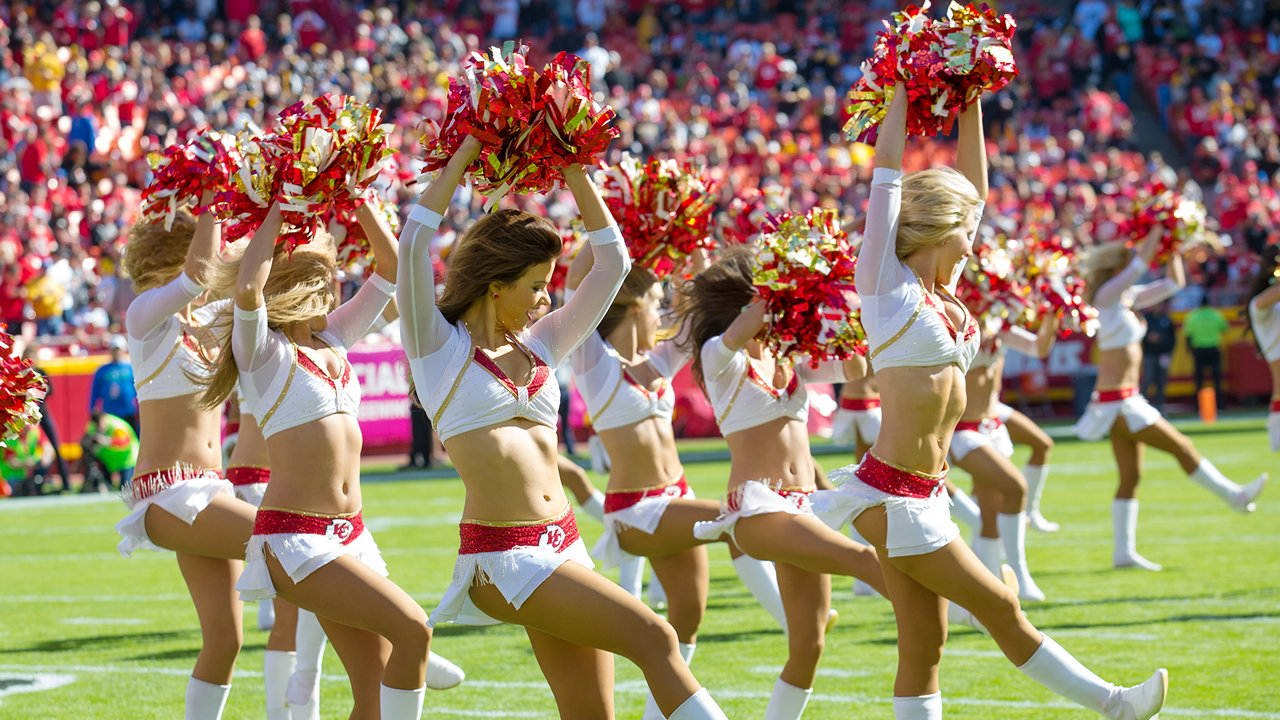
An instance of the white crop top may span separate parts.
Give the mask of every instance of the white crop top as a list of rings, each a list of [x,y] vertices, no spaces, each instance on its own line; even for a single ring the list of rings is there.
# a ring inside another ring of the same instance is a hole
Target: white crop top
[[[824,362],[816,369],[810,368],[806,362],[797,362],[787,387],[778,389],[756,371],[745,351],[733,351],[725,345],[721,336],[714,336],[701,347],[703,379],[707,395],[712,405],[720,432],[724,436],[762,425],[782,417],[806,423],[808,416],[808,398],[806,384],[825,382],[846,382],[842,363],[835,361]]]
[[[200,393],[204,389],[191,381],[189,375],[199,377],[208,374],[208,366],[201,358],[202,349],[188,331],[188,327],[177,315],[203,292],[203,288],[183,272],[169,283],[143,292],[133,300],[126,311],[125,324],[129,350],[134,368],[137,396],[140,401],[178,397]],[[209,303],[191,312],[195,327],[207,327],[221,311],[228,307],[229,300],[220,300]]]
[[[239,386],[247,409],[251,412],[266,438],[282,431],[334,414],[356,415],[361,397],[359,383],[346,356],[347,349],[364,337],[395,294],[394,284],[374,274],[361,287],[354,297],[327,315],[326,329],[315,336],[338,353],[343,362],[343,370],[337,378],[330,377],[312,349],[296,345],[282,333],[268,329],[266,307],[261,306],[255,310],[234,309],[232,348],[239,369]]]
[[[689,354],[681,350],[675,338],[662,341],[648,353],[644,360],[659,376],[659,386],[655,389],[642,385],[627,372],[617,351],[596,332],[592,332],[572,356],[572,368],[576,384],[584,399],[594,428],[598,431],[628,426],[654,416],[670,422],[675,410],[675,393],[670,381],[689,360]]]
[[[593,332],[616,295],[631,265],[618,228],[612,224],[589,233],[596,261],[575,294],[562,307],[545,315],[510,340],[534,362],[533,379],[525,386],[516,385],[480,348],[475,347],[465,326],[448,322],[436,305],[433,271],[430,253],[430,236],[439,226],[441,215],[417,204],[410,211],[400,236],[401,257],[397,286],[397,304],[401,314],[402,339],[420,402],[433,421],[442,443],[459,434],[521,418],[552,428],[556,427],[560,391],[552,370],[567,358]]]
[[[1248,304],[1250,322],[1255,336],[1262,349],[1264,357],[1268,362],[1275,362],[1280,360],[1280,309],[1275,305],[1263,308],[1254,297]]]
[[[1097,344],[1100,350],[1118,349],[1141,341],[1146,333],[1147,323],[1134,312],[1159,303],[1176,294],[1183,286],[1168,277],[1141,285],[1134,284],[1146,271],[1146,264],[1136,256],[1127,267],[1104,283],[1094,295],[1093,302],[1099,313],[1098,320]]]
[[[862,306],[861,319],[868,338],[868,359],[875,371],[896,367],[923,367],[954,364],[966,373],[978,349],[980,338],[977,324],[963,304],[965,319],[960,329],[954,328],[943,307],[925,288],[921,278],[896,257],[896,241],[901,199],[901,171],[877,167],[873,174],[864,236],[858,259],[855,282]],[[954,298],[954,290],[961,269],[958,265],[956,275],[947,287],[938,287],[937,292]]]

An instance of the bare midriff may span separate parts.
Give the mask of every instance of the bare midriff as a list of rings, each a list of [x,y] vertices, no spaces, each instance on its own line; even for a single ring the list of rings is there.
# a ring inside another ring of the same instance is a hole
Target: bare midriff
[[[876,375],[867,375],[867,360],[861,356],[855,356],[851,359],[857,366],[857,378],[845,381],[841,390],[841,398],[873,398],[879,395],[876,379]]]
[[[961,417],[961,421],[976,421],[991,417],[1001,391],[1004,360],[1003,355],[987,366],[973,366],[965,376],[966,405]]]
[[[726,439],[731,455],[731,467],[728,489],[730,493],[745,482],[756,480],[781,488],[813,490],[815,486],[814,471],[806,423],[783,416],[761,425],[729,434]]]
[[[1100,350],[1098,354],[1098,375],[1095,388],[1099,390],[1110,390],[1138,386],[1142,356],[1141,344],[1135,342],[1124,347],[1107,350]]]
[[[270,464],[268,447],[254,416],[250,413],[240,413],[240,423],[235,445],[228,461],[228,467],[248,467],[269,468]]]
[[[936,474],[943,471],[947,452],[955,425],[965,411],[966,399],[965,376],[957,365],[950,364],[927,367],[898,367],[877,371],[882,405],[882,424],[880,433],[871,450],[876,456],[890,464],[927,474]]]
[[[558,516],[568,504],[557,470],[558,437],[554,428],[519,418],[502,423],[473,430],[451,437],[445,443],[445,447],[463,482],[466,493],[462,520],[494,523],[535,522]]]
[[[666,485],[678,481],[683,473],[676,446],[673,429],[670,421],[659,417],[650,417],[631,425],[596,431],[609,455],[611,469],[607,488],[611,493],[645,489]]]
[[[271,480],[263,496],[262,506],[323,514],[353,513],[361,509],[360,462],[362,435],[355,416],[347,414],[333,414],[274,434],[265,440],[271,457]]]
[[[198,407],[196,394],[186,396],[142,401],[139,407],[140,426],[139,453],[134,475],[169,469],[179,464],[198,469],[217,469],[221,467],[221,408],[206,410]]]

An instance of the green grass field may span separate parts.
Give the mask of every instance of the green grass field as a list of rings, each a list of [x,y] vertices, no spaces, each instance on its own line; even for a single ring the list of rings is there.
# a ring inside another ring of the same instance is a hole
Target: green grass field
[[[1050,601],[1027,608],[1030,619],[1102,676],[1130,684],[1162,665],[1172,673],[1166,718],[1280,718],[1276,665],[1280,655],[1280,493],[1272,487],[1255,516],[1239,516],[1190,481],[1164,455],[1148,454],[1139,548],[1146,556],[1166,566],[1161,574],[1111,570],[1110,500],[1115,476],[1108,445],[1060,442],[1044,502],[1046,516],[1063,524],[1060,534],[1029,536],[1030,567]],[[171,554],[143,552],[127,560],[116,554],[113,525],[125,510],[118,501],[94,498],[0,504],[0,719],[181,718],[183,689],[200,642],[196,619]],[[760,717],[785,654],[784,636],[736,579],[724,548],[713,546],[710,602],[692,669],[733,718]],[[373,481],[365,489],[365,513],[398,583],[430,609],[446,585],[454,558],[462,488],[457,479]],[[835,581],[832,601],[842,617],[831,633],[806,718],[889,719],[896,651],[892,609],[882,598],[853,598],[848,580]],[[465,667],[469,678],[459,689],[428,693],[425,717],[553,718],[554,705],[520,629],[508,626],[479,629],[450,626],[438,629],[432,647]],[[988,637],[959,628],[948,642],[941,676],[948,719],[1087,718],[1092,716],[1034,684],[1005,661]],[[1237,481],[1247,481],[1274,464],[1260,419],[1221,422],[1212,429],[1187,426],[1199,448]],[[247,607],[245,646],[225,716],[233,719],[262,717],[262,652],[265,640]],[[322,704],[324,718],[346,718],[350,699],[340,663],[328,650]],[[634,665],[618,660],[617,717],[639,718],[644,698],[643,682]],[[721,495],[727,463],[690,464],[689,479],[703,498]],[[579,520],[589,544],[600,532],[593,520]],[[841,455],[821,458],[828,469],[852,461]]]

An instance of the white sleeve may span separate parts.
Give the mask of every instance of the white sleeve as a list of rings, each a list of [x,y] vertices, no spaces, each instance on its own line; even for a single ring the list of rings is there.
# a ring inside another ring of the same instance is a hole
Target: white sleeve
[[[691,355],[676,338],[669,338],[658,343],[649,354],[649,361],[660,374],[669,380],[675,377],[680,371],[691,359]]]
[[[430,250],[430,240],[443,218],[440,214],[419,205],[414,205],[409,212],[399,238],[400,250],[395,291],[397,306],[401,319],[401,338],[407,356],[411,359],[430,355],[444,346],[450,335],[450,326],[435,304],[434,272]]]
[[[723,341],[722,336],[715,336],[706,342],[701,349],[702,367],[704,379],[716,377],[734,368],[739,368],[746,362],[741,352],[729,349]],[[739,371],[745,371],[744,367]]]
[[[233,312],[231,347],[237,367],[242,371],[251,372],[261,365],[260,351],[264,349],[269,337],[266,308],[262,305],[252,311],[236,306]]]
[[[901,201],[901,171],[885,168],[875,168],[869,198],[864,236],[859,252],[855,280],[855,284],[860,295],[871,296],[889,292],[902,283],[911,280],[896,253],[896,239]]]
[[[1125,268],[1104,283],[1096,292],[1093,299],[1095,307],[1107,307],[1118,304],[1122,301],[1124,293],[1139,280],[1146,271],[1146,265],[1140,258],[1136,257]]]
[[[549,313],[529,327],[529,335],[543,345],[552,356],[546,360],[552,365],[558,365],[578,347],[589,334],[595,332],[621,286],[631,266],[629,256],[619,229],[613,223],[587,234],[595,258],[591,269],[575,291],[562,307]]]
[[[368,334],[373,324],[377,321],[396,292],[395,286],[380,275],[374,274],[363,284],[352,298],[327,315],[327,328],[345,347],[349,347]]]
[[[999,333],[999,340],[1008,348],[1029,356],[1036,357],[1039,353],[1037,346],[1038,342],[1038,336],[1026,329],[1018,326],[1013,326]]]
[[[1134,286],[1134,293],[1133,310],[1140,310],[1157,304],[1177,294],[1184,287],[1168,277],[1164,277],[1150,283]]]
[[[606,354],[605,343],[597,331],[590,332],[580,346],[574,350],[571,356],[571,370],[579,384],[589,381],[588,376],[599,364]]]
[[[144,338],[200,295],[204,291],[201,286],[184,272],[173,280],[161,286],[144,291],[131,302],[126,312],[125,326],[127,334],[136,340]]]

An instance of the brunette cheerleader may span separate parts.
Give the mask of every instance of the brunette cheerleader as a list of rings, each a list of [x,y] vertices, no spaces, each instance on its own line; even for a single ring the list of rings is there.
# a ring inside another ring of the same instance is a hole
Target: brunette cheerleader
[[[1016,326],[1000,333],[994,341],[983,345],[974,357],[965,379],[966,399],[965,408],[951,440],[949,456],[952,463],[972,476],[980,510],[980,522],[971,548],[992,574],[999,575],[1006,560],[1018,580],[1020,598],[1026,601],[1043,601],[1045,597],[1030,575],[1025,552],[1027,482],[1011,461],[1013,447],[1008,430],[996,413],[1006,348],[1011,348],[1038,357],[1047,356],[1057,330],[1057,321],[1049,317],[1036,335]]]
[[[316,615],[348,672],[354,700],[351,718],[416,720],[421,712],[430,633],[424,612],[410,596],[387,579],[386,565],[361,516],[360,464],[361,436],[356,416],[361,390],[346,356],[347,349],[365,335],[392,298],[397,262],[396,242],[385,223],[367,203],[358,210],[359,221],[370,240],[376,271],[351,300],[335,308],[335,248],[328,234],[320,231],[310,242],[288,252],[275,248],[282,222],[279,204],[275,204],[247,246],[235,249],[242,256],[217,266],[216,286],[235,293],[231,327],[202,401],[208,407],[218,407],[238,384],[266,443],[272,474],[256,516],[238,589],[246,601],[278,596]]]
[[[135,374],[141,429],[136,471],[124,494],[130,513],[117,524],[120,552],[126,556],[140,548],[173,550],[198,614],[203,640],[186,692],[185,707],[187,720],[214,720],[220,717],[229,692],[233,666],[243,640],[242,607],[233,590],[253,523],[253,507],[234,496],[232,485],[219,475],[221,407],[200,408],[195,399],[201,388],[193,380],[206,371],[206,355],[215,344],[209,327],[219,303],[201,304],[207,269],[215,259],[221,236],[215,219],[206,213],[197,218],[179,210],[168,229],[163,222],[145,222],[131,228],[123,265],[139,293],[126,311],[125,326]]]
[[[1086,300],[1099,309],[1097,389],[1074,429],[1082,440],[1095,441],[1109,436],[1119,472],[1119,482],[1112,508],[1114,533],[1114,567],[1131,567],[1159,571],[1161,566],[1142,557],[1136,550],[1138,514],[1137,487],[1140,479],[1142,446],[1149,445],[1172,455],[1193,481],[1210,491],[1238,512],[1251,512],[1267,478],[1265,473],[1244,488],[1230,480],[1196,450],[1190,439],[1170,425],[1137,391],[1142,358],[1141,342],[1146,332],[1146,324],[1135,312],[1171,297],[1185,284],[1182,258],[1176,253],[1169,258],[1167,276],[1146,284],[1137,284],[1157,255],[1162,229],[1158,225],[1135,251],[1118,242],[1093,248],[1085,258]]]
[[[497,210],[473,224],[451,254],[446,285],[437,305],[430,255],[430,239],[466,170],[478,153],[479,143],[470,137],[410,210],[402,235],[408,260],[401,265],[398,303],[403,319],[402,336],[421,402],[430,415],[466,489],[458,558],[451,583],[431,618],[434,625],[478,610],[493,620],[523,625],[563,717],[613,717],[613,652],[638,664],[663,715],[677,720],[726,717],[687,669],[673,628],[635,598],[595,572],[556,471],[558,390],[552,372],[596,327],[613,300],[630,266],[618,229],[581,165],[562,170],[582,213],[596,261],[566,305],[534,321],[536,309],[550,305],[547,287],[561,244],[560,236],[544,219],[518,210]]]
[[[1250,289],[1248,306],[1251,330],[1260,351],[1270,368],[1273,388],[1267,424],[1271,448],[1275,452],[1280,452],[1280,311],[1276,308],[1280,301],[1280,285],[1277,281],[1279,246],[1269,244],[1262,254],[1261,264]]]
[[[649,557],[658,584],[666,590],[667,617],[679,637],[681,655],[687,663],[694,653],[697,629],[705,611],[709,578],[708,559],[702,541],[693,536],[695,522],[713,520],[719,515],[719,502],[696,499],[688,485],[678,455],[672,423],[676,399],[672,381],[690,358],[673,337],[657,342],[663,293],[658,279],[646,269],[633,266],[600,323],[571,357],[575,383],[583,395],[595,430],[612,463],[605,501],[605,533],[592,552],[605,568],[618,566],[638,597],[639,576],[627,577],[631,557]],[[734,566],[746,584],[785,629],[785,619],[772,566],[745,555],[730,543]],[[592,248],[586,246],[575,259],[567,282],[575,290],[593,264]],[[662,718],[651,696],[643,717]]]
[[[786,620],[789,655],[766,708],[767,719],[799,718],[812,692],[813,680],[823,647],[830,606],[830,573],[860,578],[883,594],[884,584],[874,552],[827,527],[813,515],[809,499],[817,477],[809,447],[807,383],[844,381],[848,376],[844,364],[825,362],[815,372],[806,363],[791,364],[772,355],[761,340],[767,329],[764,303],[756,298],[752,283],[753,263],[749,248],[732,247],[682,288],[679,305],[684,328],[682,341],[693,355],[693,372],[708,396],[732,458],[727,493],[719,518],[695,525],[695,536],[710,541],[727,534],[740,549],[755,558],[774,562]]]
[[[831,473],[841,483],[835,491],[820,493],[814,504],[839,523],[852,518],[863,536],[875,543],[898,624],[899,661],[893,703],[897,720],[935,720],[943,716],[937,672],[946,636],[946,598],[959,603],[979,619],[1007,657],[1030,677],[1060,694],[1114,720],[1148,720],[1161,709],[1167,689],[1167,672],[1161,669],[1139,687],[1121,688],[1101,680],[1026,620],[1015,594],[986,570],[959,537],[944,494],[947,447],[965,404],[965,373],[979,348],[978,325],[949,289],[970,249],[987,190],[985,149],[979,104],[975,102],[960,115],[957,161],[964,175],[944,167],[903,176],[900,169],[905,140],[907,90],[899,83],[879,131],[865,237],[860,250],[856,278],[873,366],[876,370],[884,415],[880,436],[860,464]]]

